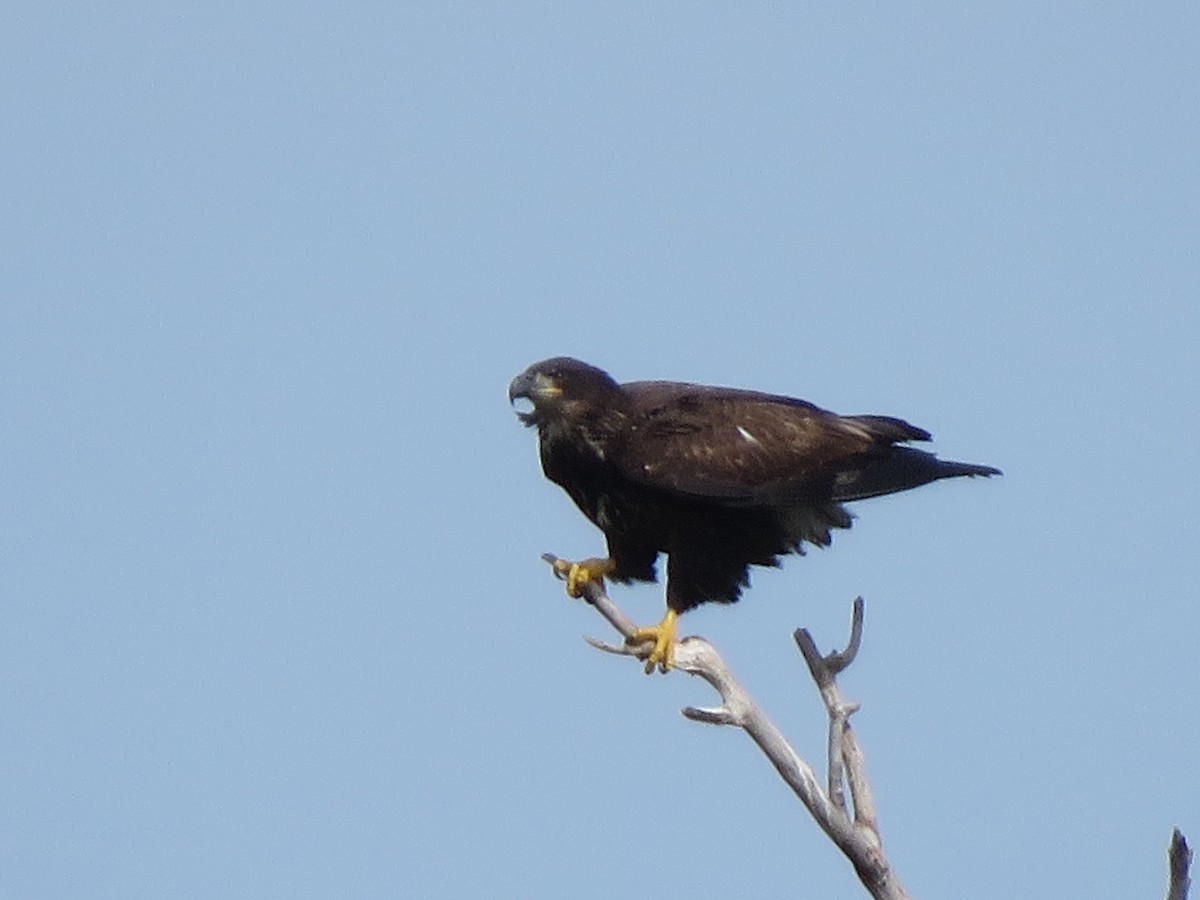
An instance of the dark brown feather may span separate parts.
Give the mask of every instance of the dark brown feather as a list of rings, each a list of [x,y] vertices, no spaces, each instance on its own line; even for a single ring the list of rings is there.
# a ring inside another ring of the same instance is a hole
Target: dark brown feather
[[[653,580],[656,555],[668,553],[667,603],[679,612],[706,601],[733,602],[747,583],[748,565],[778,566],[780,555],[802,552],[802,543],[829,545],[833,528],[849,528],[852,519],[840,502],[900,491],[946,477],[999,474],[991,467],[941,461],[931,454],[898,443],[927,440],[930,434],[899,419],[882,416],[839,416],[801,400],[752,391],[659,381],[618,384],[600,370],[565,357],[532,365],[510,385],[510,398],[525,397],[534,407],[521,418],[538,429],[541,460],[546,477],[563,487],[589,519],[605,532],[617,580]]]

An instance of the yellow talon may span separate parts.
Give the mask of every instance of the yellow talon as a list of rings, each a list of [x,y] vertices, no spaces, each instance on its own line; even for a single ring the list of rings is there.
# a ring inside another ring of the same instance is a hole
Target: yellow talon
[[[674,667],[675,625],[677,614],[675,610],[669,608],[658,625],[639,628],[625,641],[628,646],[653,643],[653,648],[645,658],[645,671],[648,675],[657,665],[661,672],[665,673]]]
[[[567,583],[566,590],[569,596],[577,598],[582,596],[586,585],[594,581],[602,582],[604,577],[612,572],[615,568],[615,563],[610,558],[590,558],[575,562],[560,559],[556,559],[553,564],[554,571],[561,577],[565,577]]]

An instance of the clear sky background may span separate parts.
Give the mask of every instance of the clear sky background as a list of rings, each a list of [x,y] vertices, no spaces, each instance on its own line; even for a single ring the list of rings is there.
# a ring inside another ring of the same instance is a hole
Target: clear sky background
[[[863,896],[850,870],[742,733],[685,722],[678,708],[712,701],[708,687],[683,675],[644,677],[636,664],[588,649],[580,635],[611,633],[552,579],[538,554],[594,555],[602,539],[537,468],[533,440],[506,404],[507,381],[533,360],[567,352],[627,379],[668,378],[748,386],[801,396],[839,412],[896,414],[933,431],[941,455],[1003,467],[1004,479],[948,483],[857,505],[858,523],[827,549],[761,574],[743,604],[689,613],[681,632],[705,634],[808,759],[823,766],[824,714],[789,635],[805,624],[825,647],[844,642],[851,598],[867,597],[864,652],[843,680],[869,760],[886,847],[915,897],[1156,897],[1164,891],[1166,842],[1176,824],[1200,844],[1200,481],[1200,266],[1200,14],[1193,3],[1014,4],[791,7],[785,4],[17,4],[0,22],[2,230],[0,237],[0,895],[7,897],[358,897]],[[635,620],[660,617],[661,587],[613,590]]]

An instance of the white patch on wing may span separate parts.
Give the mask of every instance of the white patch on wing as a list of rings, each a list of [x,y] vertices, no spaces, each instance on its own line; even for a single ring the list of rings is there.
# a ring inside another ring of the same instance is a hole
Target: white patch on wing
[[[835,476],[834,481],[836,487],[843,487],[856,481],[862,474],[861,470],[850,470],[838,472]]]
[[[760,443],[754,435],[742,426],[738,425],[736,429],[743,439],[753,444],[757,445]]]
[[[846,431],[852,433],[861,438],[867,440],[871,440],[872,435],[869,429],[857,423],[847,421],[846,419],[840,419],[838,424]]]

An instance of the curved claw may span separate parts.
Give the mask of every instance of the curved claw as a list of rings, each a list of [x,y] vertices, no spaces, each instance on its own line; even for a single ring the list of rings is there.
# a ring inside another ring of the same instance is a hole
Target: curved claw
[[[556,574],[567,581],[566,590],[569,596],[576,598],[583,596],[585,586],[590,582],[603,582],[603,578],[615,569],[615,564],[611,558],[589,558],[575,562],[559,559],[554,559],[553,568]]]
[[[653,647],[645,657],[645,673],[650,674],[656,666],[664,674],[674,667],[675,623],[677,616],[676,610],[668,609],[664,617],[657,625],[639,628],[626,640],[626,645],[631,647],[641,644],[653,644]]]

